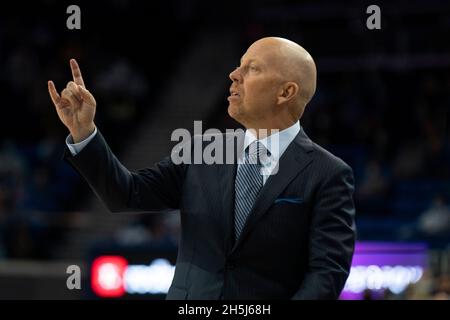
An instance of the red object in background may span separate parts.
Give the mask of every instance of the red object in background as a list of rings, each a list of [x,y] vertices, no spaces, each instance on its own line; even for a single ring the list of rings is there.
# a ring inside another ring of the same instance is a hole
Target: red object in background
[[[128,263],[126,259],[120,256],[102,256],[93,261],[91,272],[91,285],[94,292],[97,296],[110,298],[115,297],[122,297],[125,293],[124,280],[124,273],[128,265]]]

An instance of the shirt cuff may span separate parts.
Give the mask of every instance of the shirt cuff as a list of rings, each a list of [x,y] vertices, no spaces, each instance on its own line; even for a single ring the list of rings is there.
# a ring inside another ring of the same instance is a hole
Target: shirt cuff
[[[84,140],[78,143],[73,143],[73,139],[70,133],[66,139],[66,144],[68,148],[72,155],[73,156],[75,156],[82,151],[87,144],[94,138],[97,133],[97,127],[95,127],[95,129],[93,133],[88,137]]]

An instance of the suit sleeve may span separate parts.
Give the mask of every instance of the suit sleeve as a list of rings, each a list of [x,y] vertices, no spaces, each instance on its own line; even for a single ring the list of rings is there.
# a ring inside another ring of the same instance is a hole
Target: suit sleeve
[[[77,155],[73,156],[66,147],[64,158],[87,182],[96,195],[100,198],[110,211],[114,212],[133,211],[158,211],[172,209],[178,209],[184,177],[185,164],[176,165],[172,162],[170,156],[157,163],[153,167],[131,172],[124,166],[120,162],[111,151],[105,140],[99,131],[92,141]]]
[[[308,271],[299,289],[292,299],[337,299],[343,289],[349,273],[354,250],[356,234],[355,220],[355,211],[353,199],[354,181],[352,169],[344,163],[336,173],[329,176],[319,188],[312,216],[309,240],[309,266]]]

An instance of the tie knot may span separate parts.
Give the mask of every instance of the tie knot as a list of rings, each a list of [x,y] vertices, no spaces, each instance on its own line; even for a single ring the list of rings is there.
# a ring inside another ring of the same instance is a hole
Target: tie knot
[[[247,147],[248,155],[248,160],[247,162],[251,164],[264,164],[267,160],[268,156],[270,156],[270,154],[266,147],[259,141],[257,140],[253,142]]]

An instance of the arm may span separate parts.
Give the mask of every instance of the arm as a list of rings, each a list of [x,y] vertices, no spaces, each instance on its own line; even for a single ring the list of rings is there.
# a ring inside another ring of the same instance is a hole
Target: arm
[[[179,197],[183,180],[183,174],[184,166],[175,166],[168,157],[151,168],[141,170],[135,173],[129,172],[117,159],[111,151],[102,136],[97,130],[94,121],[96,109],[96,101],[93,95],[87,90],[78,64],[75,60],[71,58],[70,63],[73,79],[59,95],[52,80],[48,82],[49,93],[61,122],[70,130],[72,147],[66,146],[65,158],[86,180],[98,196],[102,199],[109,209],[113,211],[136,210],[159,210],[178,207]]]
[[[309,259],[309,268],[301,286],[292,299],[337,299],[342,291],[348,276],[353,255],[356,235],[356,229],[354,220],[355,212],[353,200],[354,180],[351,168],[346,165],[334,174],[327,178],[318,191],[316,204],[313,210],[310,230]]]
[[[142,169],[136,172],[131,172],[125,167],[120,162],[111,151],[99,130],[91,141],[74,157],[66,147],[65,158],[83,177],[88,183],[92,189],[111,211],[115,212],[122,211],[155,211],[178,208],[181,191],[184,178],[185,165],[175,165],[168,157],[157,163],[153,167]]]

